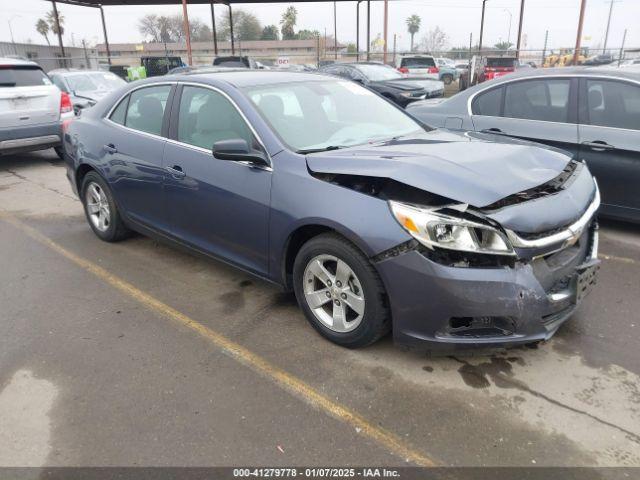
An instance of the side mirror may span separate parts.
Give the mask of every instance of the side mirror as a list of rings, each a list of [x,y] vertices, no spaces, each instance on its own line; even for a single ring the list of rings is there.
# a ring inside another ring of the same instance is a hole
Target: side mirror
[[[239,139],[234,139],[222,140],[214,143],[212,150],[213,155],[216,159],[234,161],[244,161],[267,167],[269,164],[268,160],[265,154],[259,151],[251,150],[246,140],[237,138]]]

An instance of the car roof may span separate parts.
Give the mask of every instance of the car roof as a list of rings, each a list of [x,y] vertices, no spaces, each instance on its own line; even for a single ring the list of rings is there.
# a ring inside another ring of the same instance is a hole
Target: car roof
[[[78,70],[60,69],[56,69],[48,72],[48,74],[52,74],[64,76],[69,76],[87,74],[94,73],[107,74],[105,73],[116,75],[111,72],[102,70]]]
[[[507,82],[516,78],[542,77],[557,76],[570,76],[591,75],[605,77],[618,77],[627,78],[633,80],[640,80],[640,76],[636,73],[613,67],[597,67],[580,66],[576,67],[543,68],[522,70],[497,78],[492,84],[496,85],[500,83]]]
[[[38,64],[32,61],[14,58],[6,57],[0,57],[0,65],[23,66],[35,66],[39,68],[41,68]]]
[[[432,55],[426,54],[404,54],[399,56],[402,58],[417,57],[436,58]]]
[[[267,85],[295,82],[326,80],[338,81],[334,76],[320,74],[313,72],[302,72],[270,70],[240,69],[221,69],[217,71],[200,72],[196,70],[192,72],[180,73],[172,75],[160,77],[155,77],[159,81],[166,80],[169,76],[179,80],[188,81],[196,80],[205,83],[209,83],[212,81],[223,81],[239,88],[250,86]]]

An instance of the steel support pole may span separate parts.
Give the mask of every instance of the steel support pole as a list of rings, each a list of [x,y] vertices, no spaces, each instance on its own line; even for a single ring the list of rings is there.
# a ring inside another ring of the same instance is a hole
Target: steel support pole
[[[370,0],[367,0],[367,37],[366,56],[368,62],[370,59]]]
[[[388,0],[384,0],[384,14],[383,37],[384,44],[383,49],[383,63],[386,64],[387,62],[387,54],[388,50],[387,46],[388,28]]]
[[[519,19],[518,34],[516,52],[516,58],[518,58],[518,60],[520,56],[521,40],[522,34],[523,20],[525,4],[525,0],[521,0],[520,14]]]
[[[614,0],[610,0],[610,6],[607,24],[605,36],[604,40],[603,53],[605,55],[606,51],[611,20],[613,7],[614,3],[615,3]]]
[[[620,49],[618,62],[618,66],[620,66],[624,53],[624,49],[627,33],[627,29],[624,30],[624,31],[621,48]]]
[[[187,0],[182,0],[183,14],[183,28],[185,32],[186,40],[187,51],[188,63],[190,66],[193,65],[192,56],[191,42],[190,33],[190,27],[188,17],[187,4]]]
[[[100,11],[104,38],[107,56],[108,64],[111,65],[111,57],[109,41],[108,39],[105,18],[104,11],[102,5],[99,6]]]
[[[214,6],[214,2],[211,2],[210,5],[211,14],[212,26],[212,30],[214,49],[214,55],[218,55],[217,33],[216,28],[215,15]]]
[[[573,65],[578,65],[578,58],[580,54],[581,46],[581,40],[583,28],[585,9],[586,11],[586,0],[581,0],[581,5],[579,19],[577,34],[576,42],[573,60]]]
[[[233,22],[232,9],[231,4],[228,4],[229,13],[230,33],[232,55],[235,55],[234,34],[233,29]]]
[[[359,61],[359,23],[360,25],[359,18],[359,5],[362,0],[357,0],[356,5],[356,61]]]
[[[542,61],[541,65],[544,65],[545,62],[548,38],[549,31],[547,29],[545,33],[545,38],[543,51],[542,56]]]
[[[479,45],[478,52],[479,50],[479,55],[482,55],[482,51],[483,33],[484,23],[486,0],[483,0],[482,7],[481,21],[480,30]]]
[[[55,1],[51,1],[52,5],[56,26],[59,45],[62,54],[63,66],[65,69],[67,66],[67,62],[66,55],[63,43],[62,36],[59,19],[59,16],[56,3]]]
[[[334,57],[337,61],[338,56],[337,47],[338,49],[337,34],[337,8],[336,6],[337,2],[335,1],[333,2],[334,10]]]

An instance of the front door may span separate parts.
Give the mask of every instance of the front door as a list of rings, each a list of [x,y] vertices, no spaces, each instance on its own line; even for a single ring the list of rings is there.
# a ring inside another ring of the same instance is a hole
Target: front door
[[[578,87],[572,88],[572,80],[567,78],[541,79],[514,81],[478,94],[472,103],[473,121],[475,130],[484,132],[500,134],[546,144],[566,151],[575,158],[578,152],[575,93]]]
[[[166,142],[165,133],[168,117],[165,113],[170,102],[171,85],[167,84],[142,88],[135,90],[121,101],[113,111],[101,135],[102,149],[104,164],[108,166],[108,176],[116,198],[127,216],[136,221],[156,229],[165,229],[167,218],[164,207],[164,195],[162,190],[164,175],[162,160]]]
[[[603,206],[602,214],[628,219],[640,220],[640,194],[638,190],[640,186],[640,85],[620,80],[598,79],[581,79],[581,104],[579,129],[580,149],[580,158],[585,160],[598,182],[601,192]]]
[[[257,273],[266,274],[268,261],[268,228],[271,181],[272,174],[271,169],[233,161],[218,160],[212,156],[212,145],[220,140],[243,139],[255,149],[263,148],[235,106],[225,95],[212,88],[192,86],[182,86],[172,112],[172,123],[177,122],[173,141],[168,142],[164,152],[163,163],[165,170],[165,191],[171,234],[201,250],[222,258]]]

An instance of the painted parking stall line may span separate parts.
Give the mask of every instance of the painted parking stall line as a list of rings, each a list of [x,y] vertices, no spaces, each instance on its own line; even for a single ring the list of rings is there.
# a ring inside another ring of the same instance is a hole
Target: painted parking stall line
[[[94,275],[156,313],[194,331],[231,357],[255,371],[313,407],[321,410],[342,422],[352,427],[360,434],[376,442],[407,462],[420,466],[432,467],[438,465],[434,459],[408,445],[393,433],[373,424],[356,412],[324,395],[302,380],[281,369],[239,344],[200,323],[92,262],[71,252],[40,232],[9,213],[0,211],[0,220],[4,220],[38,242],[66,258],[84,270]]]

